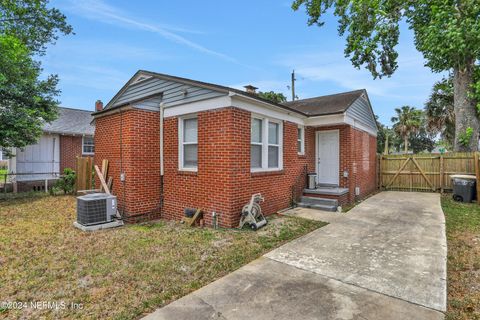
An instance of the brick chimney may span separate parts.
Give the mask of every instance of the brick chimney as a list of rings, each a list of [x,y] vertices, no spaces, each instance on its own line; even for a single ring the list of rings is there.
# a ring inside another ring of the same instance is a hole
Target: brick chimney
[[[95,103],[95,111],[102,111],[103,109],[103,102],[101,100],[97,100]]]
[[[247,93],[252,94],[256,94],[256,91],[258,88],[252,85],[247,85],[243,87],[245,88]]]

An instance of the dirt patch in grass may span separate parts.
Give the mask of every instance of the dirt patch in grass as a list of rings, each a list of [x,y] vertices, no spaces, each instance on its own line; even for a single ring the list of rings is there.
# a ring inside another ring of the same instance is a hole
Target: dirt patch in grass
[[[231,230],[191,229],[177,223],[162,221],[107,230],[94,233],[85,233],[72,227],[75,216],[75,198],[67,196],[9,199],[0,201],[0,302],[26,302],[28,307],[13,309],[0,306],[0,318],[111,319],[135,319],[191,292],[240,267],[285,242],[300,236],[324,225],[325,223],[290,217],[274,218],[275,223],[271,223],[259,232]],[[30,302],[51,302],[60,304],[57,310],[48,309],[36,310],[31,307]],[[72,303],[76,304],[77,309],[70,308]]]
[[[447,274],[448,272],[448,304],[446,318],[447,320],[458,319],[465,320],[480,319],[480,206],[473,204],[464,204],[453,201],[449,195],[442,197],[442,205],[446,220],[446,224],[448,251]]]

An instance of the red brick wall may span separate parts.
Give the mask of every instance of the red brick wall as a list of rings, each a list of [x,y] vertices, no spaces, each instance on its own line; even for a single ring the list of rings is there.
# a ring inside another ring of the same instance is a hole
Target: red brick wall
[[[265,197],[265,202],[261,204],[262,210],[265,214],[272,214],[291,205],[292,197],[292,188],[294,184],[300,184],[300,191],[305,185],[306,179],[303,173],[305,166],[307,172],[314,171],[313,163],[314,153],[314,135],[312,129],[307,128],[305,134],[305,155],[298,155],[297,148],[297,131],[298,125],[290,122],[283,121],[283,170],[274,172],[250,173],[250,140],[251,114],[245,111],[237,110],[239,119],[238,124],[238,133],[235,138],[237,147],[239,150],[239,157],[235,159],[234,166],[238,168],[233,190],[234,196],[233,210],[237,213],[235,224],[239,219],[238,214],[244,205],[249,201],[252,194],[256,193],[260,193]]]
[[[375,137],[363,131],[352,129],[354,137],[353,150],[355,157],[354,163],[355,185],[360,188],[360,194],[357,199],[363,198],[374,191],[377,185],[376,163],[376,147],[377,141]]]
[[[70,136],[60,135],[59,148],[60,146],[60,172],[62,173],[65,168],[71,168],[75,170],[76,166],[76,157],[82,156],[82,136]]]
[[[180,219],[184,214],[183,210],[188,207],[204,209],[204,218],[207,224],[211,224],[211,213],[214,211],[220,215],[220,222],[222,226],[231,227],[236,213],[232,212],[233,192],[235,176],[241,168],[234,168],[235,159],[241,157],[240,150],[236,144],[236,138],[239,134],[239,129],[243,124],[243,119],[239,118],[239,110],[234,108],[221,108],[198,114],[198,172],[179,171],[178,148],[178,119],[174,117],[165,119],[164,134],[164,157],[165,161],[164,190],[164,217],[171,219]]]
[[[124,195],[124,185],[120,181],[120,173],[122,172],[121,147],[122,143],[121,132],[122,123],[121,119],[125,120],[128,116],[128,112],[124,112],[123,114],[118,113],[98,118],[95,119],[95,148],[94,163],[100,167],[101,169],[102,159],[109,159],[109,167],[108,176],[113,177],[112,193],[117,196],[118,202],[118,207],[121,212],[125,210]],[[99,188],[99,182],[96,178],[96,187]],[[124,160],[123,164],[127,163]]]
[[[262,208],[265,214],[270,214],[290,206],[292,198],[292,186],[297,183],[300,191],[305,184],[305,178],[302,174],[306,168],[307,172],[315,171],[315,134],[316,130],[340,129],[340,185],[349,188],[348,203],[354,200],[354,187],[359,184],[363,196],[375,188],[375,138],[346,125],[323,128],[305,128],[306,155],[297,155],[297,124],[283,121],[283,170],[279,172],[257,173],[250,173],[250,136],[251,116],[249,112],[233,107],[225,107],[209,111],[198,113],[198,172],[179,172],[178,155],[178,119],[174,117],[166,118],[164,124],[164,199],[162,213],[163,218],[180,220],[186,207],[203,208],[207,225],[211,224],[211,215],[213,211],[219,214],[220,225],[224,227],[237,227],[241,209],[249,200],[253,193],[261,193],[265,198]],[[133,109],[96,119],[96,146],[95,163],[100,166],[102,159],[110,159],[110,175],[114,178],[113,193],[118,196],[120,207],[131,216],[159,213],[160,203],[159,130],[158,113]],[[126,182],[120,182],[120,172],[125,172]],[[343,170],[349,170],[349,178],[342,178]]]
[[[157,217],[160,211],[160,200],[161,196],[160,179],[159,138],[159,121],[158,112],[152,112],[135,109],[102,117],[96,119],[95,144],[95,162],[100,168],[103,159],[109,159],[109,175],[113,178],[112,193],[118,197],[120,211],[124,213],[128,219],[134,219],[141,214],[150,217]],[[125,175],[125,182],[119,181],[122,171]]]
[[[181,219],[185,207],[200,207],[204,209],[206,223],[211,224],[211,214],[214,210],[219,216],[219,223],[224,227],[233,227],[237,226],[241,209],[249,200],[253,193],[261,193],[266,198],[262,208],[267,215],[287,207],[291,204],[292,185],[297,182],[297,178],[313,154],[312,149],[314,142],[311,138],[312,129],[307,129],[306,136],[306,155],[300,157],[297,153],[297,125],[289,122],[284,122],[283,148],[284,154],[284,168],[281,172],[265,173],[250,173],[250,136],[251,114],[237,108],[227,107],[198,114],[198,172],[179,172],[178,167],[178,118],[165,119],[165,169],[164,186],[165,194],[163,216],[170,219]],[[298,182],[303,186],[305,182],[304,178]]]

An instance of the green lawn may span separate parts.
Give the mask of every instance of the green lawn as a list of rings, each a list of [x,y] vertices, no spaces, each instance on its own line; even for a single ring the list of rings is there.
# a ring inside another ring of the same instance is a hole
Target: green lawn
[[[456,202],[452,200],[451,195],[442,197],[442,205],[446,220],[446,225],[448,248],[448,261],[447,265],[448,277],[448,297],[447,320],[457,319],[468,320],[480,319],[480,206],[476,204],[465,204]]]
[[[84,233],[72,227],[75,216],[75,198],[70,196],[38,196],[26,198],[9,198],[0,202],[0,301],[23,302],[41,301],[63,303],[68,306],[72,303],[81,304],[82,309],[34,310],[30,307],[19,310],[0,308],[0,318],[93,319],[135,319],[191,292],[229,273],[277,246],[325,225],[325,223],[289,217],[273,217],[267,226],[258,231],[218,230],[194,228],[188,228],[177,223],[162,221],[101,231],[96,233]]]

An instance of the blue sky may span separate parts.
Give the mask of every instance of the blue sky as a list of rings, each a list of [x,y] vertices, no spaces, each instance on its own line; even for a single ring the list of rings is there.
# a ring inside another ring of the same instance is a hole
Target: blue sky
[[[239,88],[247,84],[253,84],[262,90],[282,92],[290,98],[289,84],[291,71],[295,68],[297,75],[297,96],[304,98],[364,88],[368,91],[375,112],[383,123],[389,123],[395,107],[407,104],[421,108],[428,97],[432,84],[442,76],[438,74],[432,74],[425,66],[422,56],[414,48],[412,34],[406,27],[402,28],[399,50],[399,70],[390,78],[374,80],[366,70],[356,70],[343,53],[345,41],[338,36],[336,19],[328,16],[325,27],[307,26],[307,17],[303,9],[293,13],[289,1],[264,0],[260,1],[167,1],[59,0],[51,3],[65,13],[76,34],[60,38],[56,45],[51,46],[42,60],[45,74],[54,73],[59,74],[61,94],[59,98],[62,106],[92,110],[96,100],[101,99],[106,103],[139,68]]]

